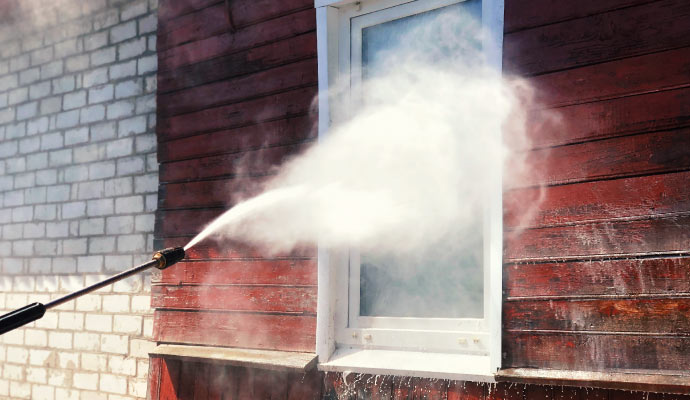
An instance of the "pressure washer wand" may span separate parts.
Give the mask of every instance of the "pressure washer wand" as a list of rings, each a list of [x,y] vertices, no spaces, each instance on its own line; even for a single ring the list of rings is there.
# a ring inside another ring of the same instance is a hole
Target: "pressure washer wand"
[[[36,302],[6,314],[0,317],[0,335],[42,318],[47,310],[53,308],[103,287],[109,285],[133,275],[152,267],[162,270],[182,260],[185,256],[184,248],[180,247],[168,248],[159,251],[154,254],[152,260],[79,290],[56,299],[44,304]]]

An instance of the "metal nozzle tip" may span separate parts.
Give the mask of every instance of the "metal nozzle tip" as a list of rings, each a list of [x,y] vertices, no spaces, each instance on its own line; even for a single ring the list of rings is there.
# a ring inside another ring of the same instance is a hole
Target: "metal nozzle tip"
[[[160,250],[154,254],[153,259],[159,260],[159,265],[155,266],[159,269],[162,270],[170,266],[175,264],[185,258],[185,252],[183,247],[168,248]]]

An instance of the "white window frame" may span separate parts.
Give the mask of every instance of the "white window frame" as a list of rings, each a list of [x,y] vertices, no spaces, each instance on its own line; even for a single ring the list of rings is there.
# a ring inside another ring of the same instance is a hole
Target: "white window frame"
[[[327,371],[353,371],[362,373],[385,374],[492,382],[494,373],[500,368],[501,348],[502,252],[502,201],[501,176],[496,176],[487,204],[484,221],[484,319],[359,317],[359,279],[350,279],[359,275],[359,253],[356,249],[338,251],[318,246],[318,293],[316,347],[320,369]],[[361,65],[361,46],[355,46],[351,55],[351,37],[361,45],[361,30],[365,27],[411,15],[461,2],[466,0],[315,0],[317,23],[319,90],[319,138],[325,138],[333,121],[343,117],[343,110],[335,109],[332,88],[349,80],[350,90],[343,92],[347,97],[360,86],[362,68],[351,68],[350,61],[354,65]],[[485,37],[482,47],[489,65],[501,70],[503,27],[503,0],[482,0],[482,26],[490,33]]]

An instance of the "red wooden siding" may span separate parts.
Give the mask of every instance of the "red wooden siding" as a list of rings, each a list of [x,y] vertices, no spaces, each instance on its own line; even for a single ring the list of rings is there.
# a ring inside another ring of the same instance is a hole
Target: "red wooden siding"
[[[508,71],[525,77],[535,86],[538,105],[530,113],[528,130],[533,143],[524,155],[531,173],[505,192],[505,215],[503,368],[526,367],[599,371],[629,370],[684,373],[690,363],[690,339],[687,335],[690,292],[690,235],[689,231],[690,135],[690,3],[683,0],[615,0],[572,2],[556,2],[548,0],[506,0],[504,65]]]
[[[230,2],[234,33],[229,23],[225,0],[160,0],[158,45],[159,55],[157,127],[160,169],[159,202],[156,223],[157,246],[183,245],[213,219],[244,197],[256,193],[279,164],[309,146],[315,139],[314,117],[311,113],[317,85],[315,15],[311,0],[261,1],[239,0]],[[188,260],[158,274],[153,281],[152,305],[156,308],[154,338],[160,342],[311,352],[315,347],[316,263],[314,249],[299,249],[287,254],[268,256],[244,245],[209,240],[189,251]],[[197,383],[204,379],[212,381],[230,371],[194,363],[163,362],[159,359],[154,365],[156,398],[213,398],[213,390]],[[265,379],[258,371],[246,384],[258,391]],[[262,392],[251,398],[262,398],[267,394]],[[287,375],[282,378],[288,388]]]

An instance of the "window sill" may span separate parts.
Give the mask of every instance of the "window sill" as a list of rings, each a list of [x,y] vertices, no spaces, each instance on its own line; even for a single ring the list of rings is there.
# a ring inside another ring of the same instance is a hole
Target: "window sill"
[[[656,374],[652,373],[626,372],[600,372],[557,370],[529,368],[502,369],[496,373],[496,381],[531,384],[588,387],[607,389],[616,389],[637,391],[660,392],[680,394],[690,394],[690,375],[674,374],[670,372]]]
[[[495,382],[494,375],[490,369],[490,356],[480,355],[452,354],[386,350],[341,348],[336,350],[326,363],[319,363],[318,370],[330,372],[353,372],[365,374],[407,376],[425,378],[458,380],[480,382]]]
[[[172,358],[198,362],[219,363],[226,365],[282,371],[306,371],[314,368],[316,364],[316,355],[312,353],[307,353],[250,349],[170,344],[160,344],[148,355],[156,357]]]

